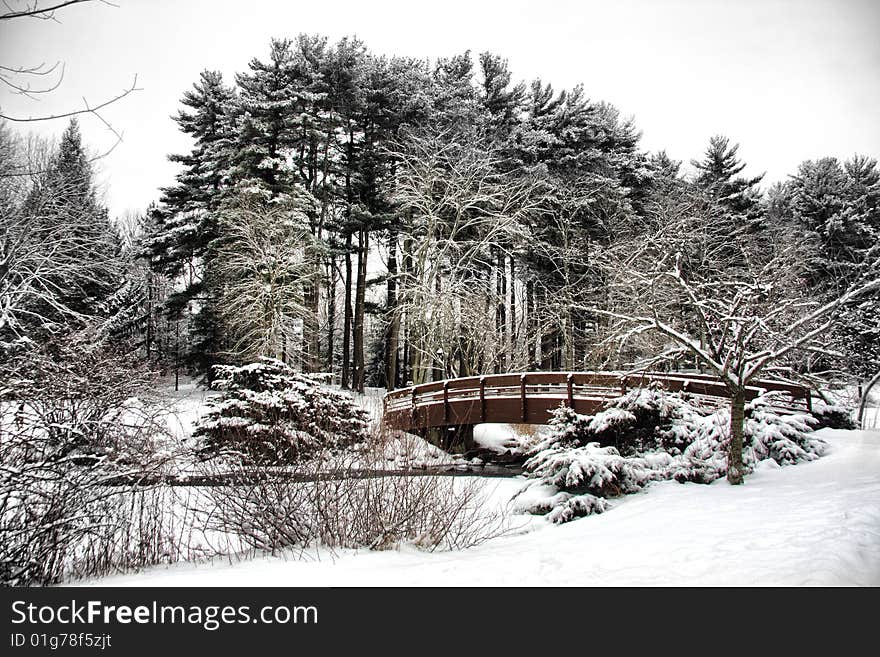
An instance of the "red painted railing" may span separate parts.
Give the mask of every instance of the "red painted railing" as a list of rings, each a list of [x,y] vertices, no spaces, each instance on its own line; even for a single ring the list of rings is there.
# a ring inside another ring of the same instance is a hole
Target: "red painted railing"
[[[548,421],[551,412],[561,404],[566,404],[580,414],[596,413],[608,400],[625,393],[629,389],[654,383],[671,392],[686,392],[709,403],[718,403],[730,396],[726,386],[717,378],[709,375],[665,373],[625,374],[613,372],[531,372],[468,377],[428,383],[389,392],[384,396],[384,422],[390,429],[415,430],[436,427],[473,425],[486,422],[544,424]],[[778,391],[788,394],[792,404],[811,409],[810,389],[794,384],[761,380],[747,388],[747,398],[751,399],[766,391]]]

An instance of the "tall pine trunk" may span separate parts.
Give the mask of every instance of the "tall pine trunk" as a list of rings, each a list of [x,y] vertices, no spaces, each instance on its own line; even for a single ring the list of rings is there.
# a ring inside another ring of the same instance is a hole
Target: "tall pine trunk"
[[[349,389],[351,382],[351,337],[353,324],[352,297],[352,242],[353,230],[351,226],[351,211],[354,195],[352,187],[352,172],[354,168],[354,138],[353,125],[350,121],[348,126],[344,171],[344,188],[345,208],[344,212],[345,224],[345,275],[344,310],[341,385],[342,389]]]
[[[303,370],[307,372],[314,372],[318,370],[319,356],[318,350],[319,338],[318,318],[320,293],[319,278],[319,269],[320,265],[313,256],[308,256],[314,261],[310,263],[311,274],[304,291],[304,297],[306,312],[303,324],[304,338]]]
[[[360,393],[364,392],[365,376],[364,326],[365,316],[365,299],[367,268],[367,261],[369,250],[369,231],[364,227],[360,227],[358,234],[358,245],[357,276],[355,296],[353,349],[353,389]]]
[[[335,255],[328,260],[329,266],[329,277],[327,306],[328,316],[327,341],[326,371],[331,373],[334,372],[334,359],[336,311],[336,299],[337,277]]]
[[[352,260],[351,256],[352,246],[352,234],[350,230],[346,235],[345,268],[344,319],[342,352],[342,362],[341,385],[342,389],[349,389],[351,380],[351,335],[353,322],[352,301]]]
[[[145,345],[145,352],[146,361],[150,361],[153,338],[152,324],[153,326],[153,276],[151,268],[148,266],[146,272],[147,308],[146,316],[145,337],[144,343]]]
[[[538,358],[540,369],[544,371],[553,371],[558,353],[557,347],[558,343],[556,327],[551,325],[546,315],[538,320],[539,345],[539,351]],[[546,292],[543,288],[536,286],[535,294],[536,298],[535,308],[546,308]]]
[[[501,249],[495,248],[495,324],[498,342],[498,370],[504,373],[507,369],[507,315],[506,311],[507,293],[507,269],[504,265],[504,254]]]
[[[534,281],[530,279],[526,281],[526,343],[528,360],[527,369],[531,371],[537,369],[537,348],[538,336],[537,303]]]
[[[505,257],[501,249],[498,249],[496,262],[498,275],[498,287],[497,291],[498,299],[499,357],[499,363],[501,371],[505,372],[507,368],[507,355],[509,352],[507,340],[507,325],[506,308],[507,286],[507,279],[505,263]]]

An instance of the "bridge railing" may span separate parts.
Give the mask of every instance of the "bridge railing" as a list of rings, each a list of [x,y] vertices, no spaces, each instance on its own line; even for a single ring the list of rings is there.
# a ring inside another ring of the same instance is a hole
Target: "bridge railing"
[[[414,420],[420,407],[442,404],[447,409],[455,403],[465,402],[482,406],[481,418],[488,421],[485,411],[486,400],[510,399],[519,398],[524,415],[529,398],[550,397],[568,402],[568,406],[575,407],[574,401],[586,399],[601,401],[616,397],[635,387],[642,387],[655,382],[671,392],[687,392],[699,397],[715,399],[729,397],[729,392],[724,384],[710,375],[683,373],[650,373],[628,374],[613,372],[528,372],[465,377],[428,383],[392,391],[386,394],[383,401],[385,418],[395,418],[394,425],[407,424],[402,419],[409,413]],[[812,408],[809,389],[794,384],[761,380],[748,387],[746,392],[747,398],[751,399],[767,391],[780,391],[788,394],[794,402]]]

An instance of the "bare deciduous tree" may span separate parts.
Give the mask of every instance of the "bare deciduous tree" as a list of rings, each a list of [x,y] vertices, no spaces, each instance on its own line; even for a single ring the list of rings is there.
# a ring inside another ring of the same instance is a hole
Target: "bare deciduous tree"
[[[399,276],[397,312],[405,317],[412,379],[416,383],[426,381],[432,371],[442,378],[454,372],[462,376],[485,370],[497,360],[504,346],[492,318],[499,300],[495,277],[502,274],[497,270],[498,253],[509,254],[512,242],[525,237],[523,221],[539,204],[535,180],[499,173],[495,157],[484,145],[449,133],[411,134],[404,147],[396,154],[400,161],[395,199],[407,218],[405,229],[410,249],[405,255],[406,266]]]
[[[220,214],[225,234],[216,259],[217,272],[223,283],[222,314],[235,340],[232,349],[234,357],[250,360],[265,356],[287,361],[294,355],[302,353],[301,335],[303,323],[312,310],[303,302],[306,285],[318,275],[314,263],[319,260],[311,254],[319,247],[308,227],[306,216],[296,202],[286,197],[269,201],[258,194],[241,192],[234,203]]]
[[[706,219],[690,216],[667,223],[657,232],[607,253],[604,264],[612,293],[607,307],[592,307],[593,311],[610,319],[610,341],[622,346],[635,337],[651,332],[664,337],[668,347],[661,357],[669,359],[689,353],[716,374],[729,390],[731,411],[728,480],[734,484],[743,483],[742,455],[745,390],[758,376],[772,370],[790,372],[795,354],[819,351],[829,353],[822,339],[836,322],[835,311],[859,296],[880,289],[880,276],[877,271],[831,299],[817,300],[806,295],[798,278],[803,265],[794,248],[779,248],[768,257],[766,241],[774,236],[764,234],[755,245],[735,244],[707,234],[706,249],[695,254],[687,252]],[[710,270],[697,265],[707,258],[716,260]],[[737,255],[720,260],[720,253],[732,251]]]
[[[37,64],[14,64],[0,63],[0,88],[6,88],[9,93],[35,99],[55,91],[63,84],[65,68],[61,61],[49,65],[44,62]],[[101,114],[102,110],[141,89],[137,85],[137,75],[134,75],[131,83],[117,94],[97,103],[91,103],[83,97],[83,107],[52,114],[40,114],[24,116],[12,116],[3,111],[0,103],[0,120],[25,124],[88,115],[93,116],[113,134],[115,141],[102,153],[92,159],[96,160],[105,157],[123,141],[123,135]],[[74,0],[42,2],[38,0],[25,0],[17,3],[4,2],[7,11],[0,13],[0,22],[31,18],[58,22],[56,15],[58,11],[75,5],[96,2],[113,7],[118,6],[106,0]],[[39,170],[0,170],[0,177],[27,176]]]

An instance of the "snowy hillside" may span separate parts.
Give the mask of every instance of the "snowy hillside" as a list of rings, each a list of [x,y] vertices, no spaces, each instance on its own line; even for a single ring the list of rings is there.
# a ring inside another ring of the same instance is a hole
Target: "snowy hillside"
[[[880,585],[880,431],[824,430],[820,434],[830,443],[829,453],[816,461],[783,468],[765,460],[743,486],[730,486],[723,479],[708,486],[660,482],[639,493],[616,500],[609,512],[557,526],[536,518],[513,517],[512,524],[522,526],[518,533],[496,538],[467,551],[430,553],[411,548],[381,552],[340,551],[335,554],[313,552],[310,559],[263,558],[237,563],[190,565],[156,568],[134,575],[107,578],[85,584],[116,586],[345,586],[555,585],[564,586],[836,585],[851,586]],[[503,505],[523,483],[520,478],[491,483],[494,500]]]

